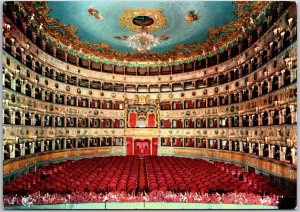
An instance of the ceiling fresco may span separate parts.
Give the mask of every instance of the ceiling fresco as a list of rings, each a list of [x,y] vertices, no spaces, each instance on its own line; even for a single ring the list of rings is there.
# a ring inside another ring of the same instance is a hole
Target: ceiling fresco
[[[140,14],[147,14],[146,10],[144,13],[142,9],[147,9],[149,16],[154,19],[154,24],[148,27],[153,34],[158,36],[165,35],[169,36],[168,41],[163,42],[150,50],[153,52],[165,53],[171,50],[178,44],[192,44],[203,43],[208,36],[208,30],[217,27],[223,26],[230,22],[234,21],[238,17],[233,13],[238,7],[230,2],[201,2],[197,1],[191,2],[103,2],[52,2],[47,4],[51,11],[48,16],[58,20],[63,24],[74,26],[77,28],[77,35],[82,42],[101,43],[106,43],[110,45],[112,49],[116,50],[122,53],[135,51],[135,49],[129,47],[123,42],[114,39],[115,36],[129,36],[137,33],[139,27],[133,24],[132,19]],[[195,10],[199,15],[199,20],[188,23],[185,18],[189,11]],[[91,6],[99,11],[104,20],[96,19],[87,12]],[[134,30],[128,30],[129,26]]]
[[[115,1],[105,2],[75,1],[77,2],[49,1],[47,2],[27,2],[21,4],[27,14],[35,14],[34,19],[39,24],[43,34],[47,39],[60,48],[80,56],[97,62],[120,61],[120,66],[123,60],[140,62],[145,61],[149,62],[166,61],[171,62],[183,60],[187,61],[200,60],[205,56],[224,51],[228,46],[232,45],[240,38],[246,35],[263,17],[264,9],[268,6],[268,2],[228,2],[196,1],[192,2],[186,1],[170,2],[166,1],[142,2],[119,2]],[[135,41],[142,45],[139,50],[135,45]]]

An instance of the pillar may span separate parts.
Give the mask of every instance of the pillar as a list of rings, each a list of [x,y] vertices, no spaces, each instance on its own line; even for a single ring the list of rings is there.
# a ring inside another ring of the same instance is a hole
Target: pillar
[[[31,143],[30,150],[30,154],[34,154],[35,152],[35,141],[34,141],[32,142]]]
[[[292,146],[291,153],[292,159],[292,163],[295,164],[296,162],[296,149],[293,147]]]
[[[270,158],[274,158],[274,152],[275,146],[273,145],[271,145],[269,151],[269,156]]]
[[[249,153],[252,154],[253,152],[252,143],[249,143]]]
[[[217,143],[217,149],[221,149],[220,146],[220,142],[221,142],[218,138]]]
[[[55,142],[56,142],[54,138],[52,141],[51,139],[51,149],[52,151],[55,150]]]
[[[10,122],[13,126],[15,123],[15,111],[11,109],[9,109],[9,111],[11,115],[10,114],[11,120]]]
[[[274,115],[274,111],[269,111],[268,114],[268,125],[272,125],[273,123],[273,119],[272,115]]]
[[[295,108],[293,104],[291,107],[290,105],[291,113],[291,122],[292,124],[297,123],[297,113]]]
[[[11,88],[12,90],[16,90],[16,79],[12,77],[11,80]]]
[[[15,158],[15,144],[10,145],[11,147],[11,152],[9,152],[10,156],[10,158]]]
[[[92,142],[92,139],[89,138],[87,142],[87,147],[90,147],[90,143]],[[112,141],[112,143],[113,143],[113,142]]]
[[[258,113],[258,126],[262,126],[263,125],[262,118],[262,114],[264,113]]]
[[[209,145],[207,137],[206,140],[206,148],[209,148]]]
[[[253,115],[249,115],[249,127],[253,126]]]
[[[269,94],[272,90],[272,79],[268,79],[267,82],[268,92]]]
[[[67,139],[63,139],[63,149],[67,149]]]
[[[229,151],[232,151],[232,141],[231,140],[227,141],[229,142]]]
[[[78,148],[78,138],[76,138],[75,144],[75,148]],[[100,145],[101,147],[101,143],[100,141]]]
[[[41,141],[41,152],[44,152],[45,146],[45,141]]]
[[[239,151],[242,152],[243,152],[243,142],[241,140],[239,143]]]
[[[23,83],[21,83],[21,93],[24,94],[26,93],[26,84],[24,80]],[[22,82],[22,81],[21,81]]]
[[[259,156],[263,156],[264,144],[259,144]]]
[[[21,157],[22,156],[26,155],[25,154],[25,143],[21,143],[20,146]]]

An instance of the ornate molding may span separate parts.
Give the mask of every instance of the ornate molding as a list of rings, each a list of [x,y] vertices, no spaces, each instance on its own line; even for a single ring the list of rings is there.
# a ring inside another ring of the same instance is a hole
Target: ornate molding
[[[161,10],[157,9],[157,10],[150,9],[146,9],[142,8],[143,9],[125,9],[124,13],[120,18],[120,22],[119,26],[135,32],[139,32],[141,31],[141,27],[134,24],[132,20],[137,16],[147,16],[151,17],[154,21],[153,25],[147,26],[147,31],[150,32],[154,32],[162,28],[166,28],[167,27],[166,20]]]

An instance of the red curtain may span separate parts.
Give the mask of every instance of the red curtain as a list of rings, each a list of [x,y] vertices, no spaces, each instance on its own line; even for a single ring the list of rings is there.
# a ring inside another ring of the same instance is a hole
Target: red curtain
[[[136,127],[137,121],[137,114],[134,112],[130,112],[129,115],[129,127]]]
[[[133,139],[131,137],[127,137],[127,155],[132,155],[132,145]]]
[[[119,109],[119,103],[115,103],[114,105],[114,109]]]
[[[120,125],[120,121],[119,120],[115,120],[114,127],[118,128]]]
[[[81,101],[83,100],[79,101],[79,107],[83,107],[83,101]]]
[[[182,128],[182,122],[181,121],[177,121],[177,128]]]
[[[188,103],[188,108],[190,109],[194,107],[193,103],[191,102]]]
[[[102,123],[102,128],[106,128],[106,120],[104,119]]]
[[[166,128],[170,128],[170,121],[166,120],[163,121],[163,126]]]
[[[207,102],[203,101],[201,103],[201,108],[202,108],[206,107],[206,103]]]
[[[170,103],[167,103],[163,105],[163,109],[166,110],[172,109],[171,108],[171,107]]]
[[[94,126],[94,120],[91,120],[90,125],[91,128],[95,127]]]
[[[95,102],[91,102],[90,105],[91,108],[95,108]]]
[[[189,143],[189,147],[194,147],[194,142],[192,138],[190,138]]]
[[[182,142],[181,139],[177,139],[176,144],[176,148],[178,146],[182,146]]]
[[[176,109],[182,109],[182,104],[181,103],[177,103],[176,105]]]
[[[168,138],[167,141],[167,146],[171,146],[171,138]]]
[[[148,114],[148,127],[154,127],[155,125],[155,115],[151,113],[152,114]]]
[[[102,103],[102,109],[106,109],[107,107],[106,103]]]
[[[157,154],[158,142],[158,138],[152,138],[152,155],[156,156]]]

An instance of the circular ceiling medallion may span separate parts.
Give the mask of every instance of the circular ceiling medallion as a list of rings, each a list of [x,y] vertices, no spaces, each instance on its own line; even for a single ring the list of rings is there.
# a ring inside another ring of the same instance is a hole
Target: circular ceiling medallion
[[[136,16],[132,21],[135,25],[143,27],[152,25],[154,22],[154,21],[151,17],[147,16]]]

